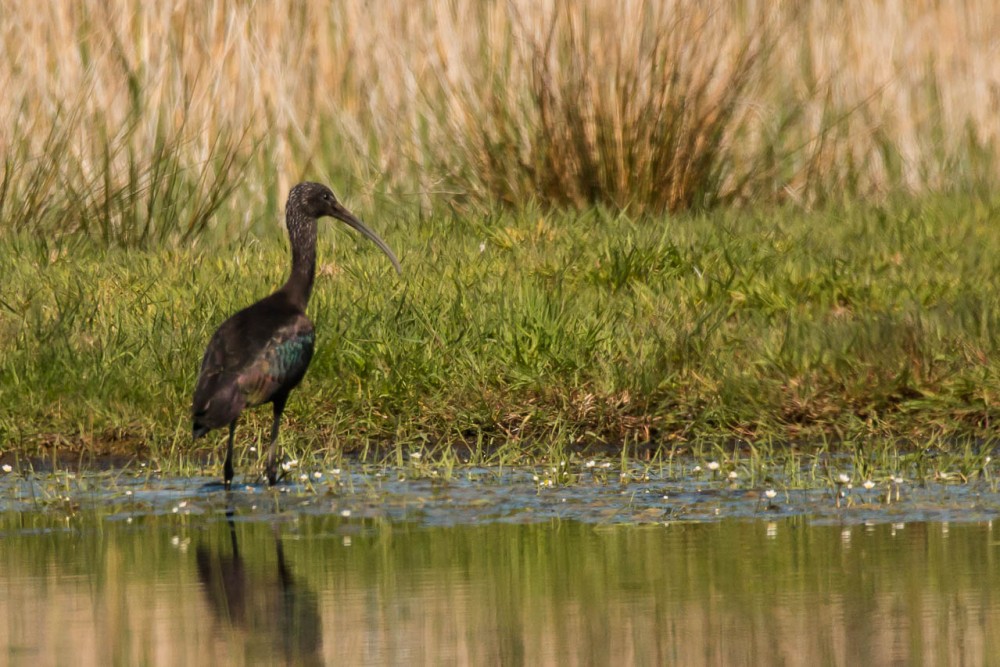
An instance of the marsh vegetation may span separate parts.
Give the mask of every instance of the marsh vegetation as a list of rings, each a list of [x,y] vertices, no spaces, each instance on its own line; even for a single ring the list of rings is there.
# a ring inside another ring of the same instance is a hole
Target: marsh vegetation
[[[274,4],[169,7],[127,2],[123,8],[10,2],[0,16],[5,101],[0,106],[0,439],[3,455],[134,453],[177,462],[190,454],[186,407],[202,344],[223,318],[285,277],[279,207],[290,185],[303,177],[326,181],[399,252],[406,278],[393,282],[375,254],[330,229],[321,236],[321,274],[311,314],[322,333],[312,373],[288,410],[288,445],[293,449],[381,458],[415,450],[478,460],[520,461],[592,450],[646,456],[678,447],[783,444],[842,448],[907,447],[967,452],[975,468],[992,440],[997,388],[997,197],[996,89],[1000,67],[991,46],[1000,26],[1000,10],[968,3],[798,3],[794,9],[726,2],[686,7],[657,3],[499,3],[310,3],[291,11]]]

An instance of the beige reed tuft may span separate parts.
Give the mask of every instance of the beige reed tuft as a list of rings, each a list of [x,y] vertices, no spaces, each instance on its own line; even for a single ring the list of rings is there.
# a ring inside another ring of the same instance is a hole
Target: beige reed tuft
[[[241,165],[242,211],[251,197],[274,204],[301,177],[352,179],[352,197],[363,201],[389,193],[403,204],[546,205],[584,207],[594,204],[652,212],[734,203],[790,200],[809,205],[837,196],[876,197],[901,189],[917,193],[996,178],[1000,125],[1000,3],[969,0],[888,2],[808,0],[800,3],[510,0],[399,3],[392,0],[309,2],[151,2],[83,3],[0,1],[0,149],[5,157],[3,186],[14,193],[31,178],[33,196],[111,188],[131,177],[134,197],[153,187],[146,171],[165,149],[200,188],[227,177],[231,167],[206,169],[223,154]],[[7,205],[0,216],[27,215],[27,208]]]

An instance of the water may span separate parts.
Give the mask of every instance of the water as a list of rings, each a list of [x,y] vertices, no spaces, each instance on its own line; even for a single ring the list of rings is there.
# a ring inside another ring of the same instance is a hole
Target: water
[[[673,486],[665,495],[662,480],[607,485],[578,483],[566,488],[541,489],[529,470],[447,483],[352,471],[310,487],[289,485],[277,493],[255,486],[227,495],[205,487],[206,480],[161,480],[110,475],[3,480],[0,495],[0,664],[520,664],[547,665],[600,664],[984,664],[1000,660],[1000,541],[993,535],[994,497],[972,486],[907,489],[891,504],[843,500],[839,509],[828,493],[784,499],[773,509],[746,489]]]

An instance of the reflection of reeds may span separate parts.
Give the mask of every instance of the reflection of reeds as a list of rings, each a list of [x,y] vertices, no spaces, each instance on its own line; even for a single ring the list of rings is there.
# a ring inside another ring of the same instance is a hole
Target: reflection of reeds
[[[280,532],[273,526],[275,563],[267,562],[256,553],[251,555],[249,567],[245,562],[240,550],[236,527],[231,509],[227,514],[230,540],[228,550],[208,542],[198,545],[196,552],[196,565],[199,581],[220,633],[232,644],[245,645],[247,654],[260,662],[281,658],[287,664],[311,665],[321,663],[322,636],[316,594],[292,574],[285,557]]]
[[[147,226],[141,210],[157,211],[163,191],[191,199],[177,216],[180,228],[200,227],[226,190],[214,180],[245,159],[251,169],[242,200],[278,202],[292,181],[307,173],[361,176],[364,191],[420,192],[424,203],[443,198],[483,205],[498,200],[517,205],[533,200],[580,206],[597,203],[656,211],[742,200],[790,199],[814,203],[835,194],[870,195],[901,187],[918,190],[965,184],[995,173],[999,65],[992,39],[1000,30],[1000,11],[990,3],[944,2],[876,3],[796,2],[793,9],[716,0],[709,3],[424,2],[306,3],[290,11],[281,3],[170,6],[135,2],[118,6],[8,0],[0,13],[0,54],[8,65],[0,70],[0,145],[5,157],[0,203],[4,217],[28,227],[53,212],[30,213],[34,196],[68,209],[78,227],[97,219],[102,232],[124,228],[129,240]],[[71,204],[81,193],[89,201],[79,211]]]
[[[298,582],[314,591],[308,628],[323,637],[315,656],[284,652],[279,588],[273,580],[275,543],[268,526],[251,521],[239,524],[240,544],[248,565],[246,593],[258,603],[252,614],[261,625],[231,632],[203,593],[195,556],[170,547],[167,536],[181,527],[169,517],[145,516],[142,530],[98,517],[102,530],[82,530],[67,540],[65,516],[12,512],[2,518],[4,567],[0,572],[0,641],[27,664],[306,664],[314,658],[327,664],[520,664],[543,665],[624,664],[987,664],[998,651],[1000,562],[991,556],[993,535],[983,523],[956,523],[946,531],[938,524],[908,523],[904,527],[819,525],[802,517],[765,524],[748,521],[660,526],[595,526],[571,522],[440,527],[383,522],[367,525],[339,523],[329,517],[299,516],[287,548]],[[192,516],[189,528],[218,541],[219,532]],[[72,520],[84,529],[96,524],[86,510]],[[211,567],[228,566],[228,548],[222,547]],[[46,533],[25,532],[25,521],[50,526]]]

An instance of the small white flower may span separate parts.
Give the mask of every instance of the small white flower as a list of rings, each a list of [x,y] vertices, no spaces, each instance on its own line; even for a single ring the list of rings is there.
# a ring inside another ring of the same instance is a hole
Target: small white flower
[[[539,476],[537,475],[533,475],[532,478],[534,482],[538,482],[539,480]]]
[[[867,490],[871,490],[875,485],[875,483],[871,480],[867,480],[863,483],[863,487]]]
[[[309,478],[308,474],[304,473],[302,473],[301,475],[300,473],[299,480],[302,481],[307,481]]]
[[[774,489],[767,489],[765,492],[765,496],[769,499],[773,499],[776,497],[777,493]]]
[[[736,471],[732,471],[728,474],[728,478],[731,480],[735,480],[738,478],[738,474]]]
[[[131,496],[133,495],[133,491],[131,490],[126,490],[125,492],[125,496]]]
[[[698,473],[702,472],[702,469],[700,465],[696,465],[693,469],[692,472],[694,473]]]
[[[422,457],[422,453],[418,451],[416,452],[412,452],[409,457],[413,460],[417,460],[419,461]]]
[[[984,461],[984,465],[988,465],[991,461],[991,456],[986,456]]]
[[[905,480],[900,476],[893,476],[892,481],[898,485],[902,484]]]
[[[334,475],[340,475],[341,473],[341,469],[339,468],[335,468],[330,472]]]
[[[845,484],[849,482],[850,480],[849,476],[846,474],[842,473],[840,474],[839,474],[837,479],[840,484]]]
[[[590,460],[586,462],[585,467],[588,468],[594,468],[596,464],[595,460]]]
[[[297,460],[292,460],[282,463],[282,467],[285,472],[287,472],[298,465],[299,461]]]
[[[347,509],[343,509],[340,513],[341,516],[346,518],[351,516],[351,510]]]
[[[322,478],[323,477],[323,473],[319,471],[317,471],[313,473],[313,477],[318,480]]]
[[[604,469],[610,468],[611,467],[611,463],[606,461],[606,462],[601,463],[600,467]]]
[[[253,453],[257,451],[257,450],[256,446],[250,446],[249,449],[250,452]]]
[[[5,463],[2,467],[3,472],[8,473],[12,472],[13,469],[11,465]]]
[[[486,242],[484,241],[479,244],[479,252],[482,253],[485,251],[486,247]]]
[[[710,461],[707,465],[708,469],[712,471],[715,471],[719,469],[720,465],[717,461]]]

